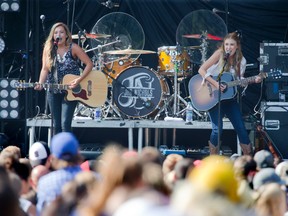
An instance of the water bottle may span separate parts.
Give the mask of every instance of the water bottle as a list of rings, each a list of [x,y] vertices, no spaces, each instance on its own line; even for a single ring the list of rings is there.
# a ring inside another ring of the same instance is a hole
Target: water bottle
[[[96,107],[94,115],[94,120],[100,122],[101,120],[101,108],[100,107]]]
[[[191,102],[188,102],[186,109],[186,123],[192,123],[193,119],[193,108]]]

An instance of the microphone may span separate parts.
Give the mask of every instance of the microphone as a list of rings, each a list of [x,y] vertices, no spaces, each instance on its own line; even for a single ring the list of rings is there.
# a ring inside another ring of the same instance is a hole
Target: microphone
[[[45,16],[45,15],[42,14],[40,17],[40,18],[42,21],[43,24],[46,17]]]
[[[57,46],[60,40],[60,37],[58,35],[54,41],[54,45]]]
[[[224,60],[227,61],[230,55],[230,51],[227,51],[224,56]]]
[[[220,10],[216,8],[213,8],[212,11],[214,13],[223,13],[227,14],[225,13],[230,14],[229,10],[228,12]]]
[[[119,7],[120,6],[119,3],[115,3],[111,1],[113,0],[108,0],[105,2],[101,3],[101,4],[110,9],[112,9],[114,7]]]
[[[44,17],[46,16],[42,14],[40,17],[40,18],[42,22],[42,28],[45,35],[46,38],[46,32],[44,22],[46,17]]]

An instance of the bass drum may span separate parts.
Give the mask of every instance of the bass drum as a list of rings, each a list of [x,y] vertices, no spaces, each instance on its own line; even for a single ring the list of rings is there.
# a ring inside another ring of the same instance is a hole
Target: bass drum
[[[149,69],[146,67],[139,66],[135,66],[126,69],[119,74],[116,79],[113,83],[113,98],[115,103],[121,112],[128,116],[128,117],[137,118],[148,116],[154,116],[164,103],[164,99],[170,95],[169,87],[167,83],[164,78],[156,73],[153,69]]]

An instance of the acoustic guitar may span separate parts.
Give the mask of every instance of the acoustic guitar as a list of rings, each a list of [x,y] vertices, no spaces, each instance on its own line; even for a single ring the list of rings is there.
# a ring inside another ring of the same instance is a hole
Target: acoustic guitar
[[[96,70],[92,70],[79,84],[79,85],[72,89],[69,88],[69,83],[78,77],[80,77],[76,75],[68,74],[63,77],[63,84],[50,84],[46,83],[40,85],[45,89],[52,90],[56,89],[57,90],[62,90],[66,91],[66,100],[71,101],[78,101],[90,107],[96,107],[100,106],[104,104],[107,98],[107,93],[108,89],[107,80],[106,76],[100,71]],[[27,88],[34,88],[39,83],[28,83],[19,81],[15,83],[14,87],[21,90]]]
[[[201,75],[197,74],[191,78],[188,85],[190,97],[191,97],[191,101],[194,107],[195,108],[200,111],[207,111],[213,107],[218,104],[218,100],[219,89],[216,89],[213,85],[206,81],[202,84],[203,79]],[[221,92],[220,101],[234,98],[237,92],[236,86],[240,85],[244,86],[254,82],[256,76],[254,76],[238,80],[234,80],[232,73],[224,72],[221,78],[221,83],[227,86],[224,92]],[[274,78],[281,78],[282,72],[279,70],[274,70],[268,73],[262,72],[257,74],[263,78],[271,77]],[[217,75],[212,79],[217,80]]]

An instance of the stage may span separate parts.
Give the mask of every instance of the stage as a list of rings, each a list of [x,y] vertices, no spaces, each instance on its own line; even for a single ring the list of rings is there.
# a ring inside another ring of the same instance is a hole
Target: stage
[[[158,120],[147,120],[143,119],[131,120],[126,119],[124,120],[108,120],[96,121],[92,119],[85,118],[79,119],[77,118],[73,120],[72,125],[73,131],[78,138],[80,143],[95,143],[95,145],[103,142],[103,135],[107,141],[108,140],[124,144],[126,143],[128,150],[136,149],[139,153],[144,146],[154,146],[158,148],[163,145],[172,148],[176,146],[186,146],[187,148],[194,149],[204,148],[204,146],[199,143],[207,143],[211,129],[211,123],[206,121],[193,121],[192,124],[188,124],[184,121],[168,120],[170,121]],[[47,136],[47,141],[50,145],[51,129],[51,119],[32,118],[25,121],[29,132],[29,146],[31,146],[35,141],[39,139],[39,129],[44,129],[48,131]],[[232,139],[225,138],[227,143],[234,142],[237,138],[232,125],[228,120],[223,122],[224,135],[228,130],[230,131],[229,136],[234,136]],[[252,123],[246,122],[247,131],[253,129]],[[237,146],[237,153],[241,151],[238,144]],[[118,135],[118,137],[121,141],[116,140]],[[200,134],[205,131],[204,135]],[[46,133],[41,130],[41,133]]]

